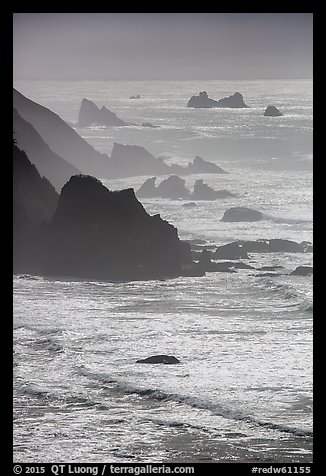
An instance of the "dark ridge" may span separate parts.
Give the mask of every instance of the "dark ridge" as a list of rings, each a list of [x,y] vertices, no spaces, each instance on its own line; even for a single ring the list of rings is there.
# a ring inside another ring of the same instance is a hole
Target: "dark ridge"
[[[46,177],[55,187],[59,192],[61,188],[69,179],[73,175],[79,174],[81,170],[79,170],[53,152],[45,142],[33,126],[23,119],[16,109],[13,107],[13,128],[15,132],[15,138],[18,147],[26,152],[30,161],[36,166],[41,175]]]

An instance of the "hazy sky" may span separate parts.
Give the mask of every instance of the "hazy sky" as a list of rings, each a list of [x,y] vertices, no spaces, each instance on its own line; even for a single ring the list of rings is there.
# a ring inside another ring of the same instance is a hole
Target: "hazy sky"
[[[312,25],[313,15],[308,13],[29,13],[14,13],[13,18],[13,65],[14,79],[139,79],[211,79],[312,78]]]

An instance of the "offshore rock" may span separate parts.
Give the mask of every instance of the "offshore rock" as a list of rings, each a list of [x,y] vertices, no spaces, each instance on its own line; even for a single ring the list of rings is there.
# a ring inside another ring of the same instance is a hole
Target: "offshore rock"
[[[295,270],[290,273],[290,275],[303,276],[308,276],[313,274],[313,267],[309,266],[298,266]]]
[[[156,356],[151,356],[147,358],[137,360],[136,363],[156,364],[179,364],[181,363],[177,358],[173,356],[163,355],[154,355]]]
[[[207,91],[201,91],[198,96],[192,96],[188,102],[186,107],[201,108],[249,108],[244,102],[242,93],[237,92],[231,96],[221,99],[217,101],[212,99],[208,97]]]
[[[266,109],[264,113],[264,116],[270,116],[272,117],[283,116],[283,115],[279,109],[273,105],[269,105]]]
[[[258,221],[263,219],[263,215],[261,212],[251,209],[244,207],[233,207],[227,210],[226,210],[221,220],[221,221],[228,222],[247,222]]]

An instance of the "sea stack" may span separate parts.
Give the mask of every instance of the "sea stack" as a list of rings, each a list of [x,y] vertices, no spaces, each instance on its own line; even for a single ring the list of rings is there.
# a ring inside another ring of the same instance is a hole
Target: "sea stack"
[[[78,127],[87,127],[91,125],[114,126],[124,126],[128,124],[116,116],[116,114],[112,112],[104,106],[100,109],[91,101],[84,98],[81,103],[78,119]]]
[[[198,96],[192,96],[188,102],[186,107],[201,108],[248,108],[244,101],[242,93],[237,92],[230,96],[225,98],[223,98],[217,101],[212,99],[208,97],[207,91],[201,91]]]

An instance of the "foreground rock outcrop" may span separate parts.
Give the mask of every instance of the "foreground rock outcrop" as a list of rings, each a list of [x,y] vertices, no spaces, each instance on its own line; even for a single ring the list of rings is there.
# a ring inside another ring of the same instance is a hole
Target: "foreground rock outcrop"
[[[215,100],[208,97],[207,91],[201,91],[198,96],[192,96],[188,102],[186,107],[201,108],[248,108],[243,99],[243,95],[241,93],[237,92],[230,96],[219,100]]]
[[[35,166],[29,160],[25,152],[21,150],[14,143],[13,148],[13,273],[26,273],[37,274],[42,272],[45,257],[47,250],[47,237],[48,225],[51,220],[57,205],[58,199],[58,195],[53,186],[46,178],[41,177]]]
[[[133,189],[112,192],[102,185],[100,181],[91,176],[74,176],[63,188],[50,226],[51,230],[48,258],[45,269],[46,274],[62,276],[74,276],[86,278],[117,280],[150,279],[158,277],[174,277],[182,274],[182,264],[187,251],[178,237],[176,229],[158,215],[150,216],[136,198]]]
[[[91,125],[114,126],[125,126],[129,124],[117,117],[117,115],[108,109],[104,106],[100,109],[91,101],[85,98],[81,102],[78,118],[78,127],[87,127]]]

